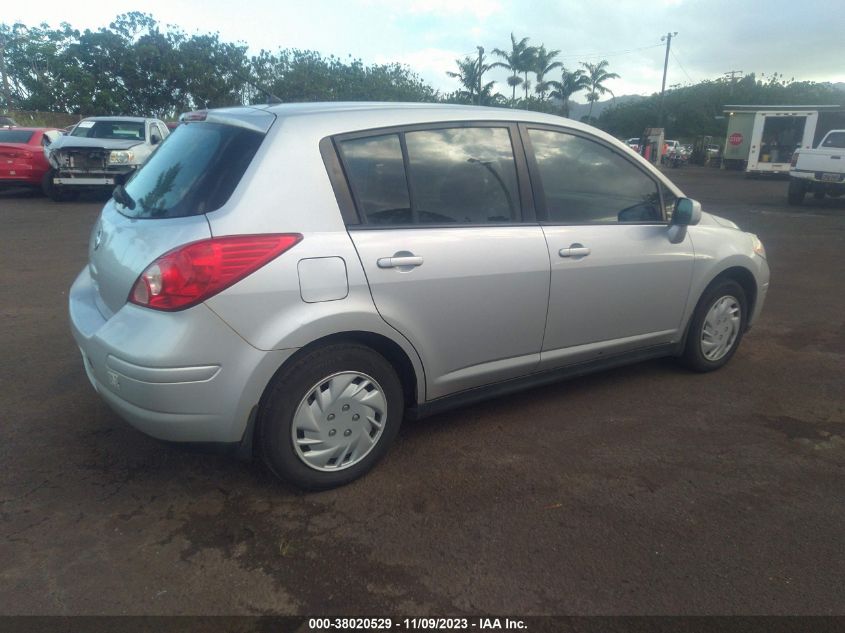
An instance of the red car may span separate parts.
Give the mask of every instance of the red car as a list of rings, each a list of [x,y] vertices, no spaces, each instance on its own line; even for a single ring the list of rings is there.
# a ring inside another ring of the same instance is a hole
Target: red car
[[[39,128],[11,127],[9,128],[0,128],[0,188],[16,186],[24,186],[41,188],[43,178],[50,168],[44,154],[44,146],[48,145],[61,135],[61,131],[54,128]]]

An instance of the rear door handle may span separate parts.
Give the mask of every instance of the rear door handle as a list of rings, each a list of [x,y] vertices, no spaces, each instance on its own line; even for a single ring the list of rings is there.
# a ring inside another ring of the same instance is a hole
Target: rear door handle
[[[563,248],[559,250],[559,256],[563,258],[585,257],[591,253],[591,249],[580,244],[576,243],[567,248]]]
[[[393,257],[385,257],[377,259],[377,264],[379,268],[417,267],[423,265],[423,257],[419,256],[395,256]]]

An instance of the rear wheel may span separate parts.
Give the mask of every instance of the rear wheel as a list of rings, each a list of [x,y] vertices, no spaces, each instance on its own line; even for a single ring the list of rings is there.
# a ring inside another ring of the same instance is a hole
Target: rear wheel
[[[821,200],[825,198],[825,191],[821,190],[815,190],[813,194],[814,199],[819,200]]]
[[[806,192],[805,184],[800,180],[792,177],[789,182],[788,193],[788,203],[791,205],[799,205],[803,204],[804,199]]]
[[[273,381],[262,409],[259,424],[260,451],[266,464],[278,476],[302,488],[313,490],[326,489],[349,483],[366,473],[387,451],[399,429],[404,408],[402,387],[396,372],[386,359],[368,347],[351,343],[329,345],[307,353],[281,372]]]
[[[682,359],[683,364],[694,371],[704,372],[717,370],[729,361],[738,347],[746,327],[747,313],[747,300],[743,288],[734,280],[727,279],[716,282],[707,288],[700,299],[692,318]]]
[[[47,171],[42,179],[42,190],[45,195],[55,202],[62,202],[74,200],[79,197],[79,192],[74,190],[69,190],[61,186],[56,185],[53,181],[55,174],[55,170],[51,169]]]

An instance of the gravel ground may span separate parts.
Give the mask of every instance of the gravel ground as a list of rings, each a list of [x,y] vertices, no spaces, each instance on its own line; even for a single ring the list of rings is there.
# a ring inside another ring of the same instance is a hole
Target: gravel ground
[[[305,496],[276,483],[259,465],[188,452],[142,436],[111,413],[89,386],[66,321],[66,291],[85,260],[86,241],[102,199],[60,204],[21,192],[0,192],[0,460],[0,613],[5,614],[555,614],[845,614],[845,520],[843,386],[845,343],[845,200],[808,201],[803,208],[787,208],[785,181],[747,179],[740,174],[687,166],[669,173],[690,196],[762,237],[772,266],[772,286],[763,316],[726,369],[706,376],[687,373],[668,360],[650,362],[538,389],[405,425],[393,451],[369,476],[343,489]]]

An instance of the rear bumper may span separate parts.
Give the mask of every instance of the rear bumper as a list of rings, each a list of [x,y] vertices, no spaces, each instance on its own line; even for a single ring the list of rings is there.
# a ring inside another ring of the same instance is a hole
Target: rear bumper
[[[200,305],[182,312],[164,313],[127,304],[106,320],[96,306],[96,290],[86,268],[77,278],[70,291],[69,308],[72,333],[82,353],[84,368],[93,387],[117,414],[144,433],[163,440],[183,442],[237,443],[241,441],[250,415],[275,371],[295,350],[261,351],[248,344],[206,306]]]

